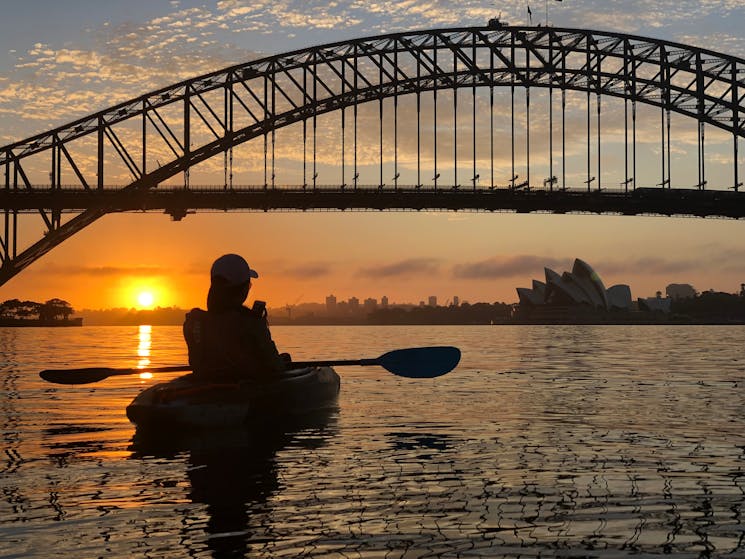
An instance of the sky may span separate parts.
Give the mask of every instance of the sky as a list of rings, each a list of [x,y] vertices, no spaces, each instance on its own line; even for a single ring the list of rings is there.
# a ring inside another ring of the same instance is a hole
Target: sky
[[[341,301],[353,296],[416,303],[434,294],[442,304],[457,296],[463,301],[516,302],[515,289],[542,278],[545,265],[559,271],[570,269],[575,256],[591,264],[607,285],[628,284],[634,297],[650,297],[670,283],[690,283],[698,290],[738,291],[745,280],[744,222],[712,219],[492,213],[388,212],[248,213],[195,213],[176,223],[161,213],[107,215],[56,248],[0,288],[0,300],[65,298],[76,309],[138,306],[139,293],[150,291],[156,306],[204,307],[211,263],[220,253],[240,252],[259,273],[251,294],[275,307],[322,300],[332,293]],[[181,80],[273,54],[335,41],[408,30],[480,25],[496,15],[513,24],[528,24],[527,1],[366,1],[222,0],[215,2],[183,0],[130,0],[126,2],[101,2],[97,0],[0,0],[0,145],[6,145]],[[745,4],[739,0],[567,0],[549,3],[549,22],[556,26],[625,32],[712,48],[745,59]],[[695,172],[695,132],[676,120],[673,168]],[[610,130],[606,185],[618,180],[618,124],[619,104],[606,106]],[[708,150],[712,176],[731,165],[731,140],[712,132]],[[245,182],[255,181],[262,162],[248,150],[236,170]],[[320,142],[319,157],[331,182],[334,162],[322,159],[338,139],[331,134]],[[297,152],[286,152],[279,159],[288,182],[298,170]],[[530,2],[534,23],[544,23],[546,2]],[[221,161],[204,167],[203,180],[215,180]],[[651,157],[645,170],[651,181],[660,163]],[[411,176],[411,163],[404,134],[403,165]],[[654,154],[657,138],[650,132],[649,151]]]

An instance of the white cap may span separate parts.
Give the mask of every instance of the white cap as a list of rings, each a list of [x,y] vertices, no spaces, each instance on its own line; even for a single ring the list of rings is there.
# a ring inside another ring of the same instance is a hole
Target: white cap
[[[258,278],[258,273],[250,268],[246,261],[240,256],[236,254],[227,254],[218,258],[213,264],[211,270],[211,278],[221,277],[231,285],[240,285],[247,282],[252,278]]]

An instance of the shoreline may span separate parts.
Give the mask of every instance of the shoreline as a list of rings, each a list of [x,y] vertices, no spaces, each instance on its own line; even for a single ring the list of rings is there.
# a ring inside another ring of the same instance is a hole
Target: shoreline
[[[83,318],[79,317],[65,320],[52,320],[30,319],[12,319],[8,318],[4,319],[0,319],[0,327],[83,327]]]
[[[745,326],[745,319],[730,320],[723,318],[701,319],[651,319],[621,320],[535,320],[523,319],[483,321],[443,321],[431,322],[421,321],[399,322],[374,322],[363,320],[306,320],[300,319],[289,321],[285,319],[274,320],[270,319],[270,327],[277,326],[573,326],[718,326]],[[83,319],[65,322],[57,321],[53,323],[38,321],[26,321],[10,324],[6,321],[0,321],[0,327],[83,327]],[[85,327],[128,326],[138,326],[142,325],[159,326],[182,326],[183,322],[173,322],[140,320],[142,321],[98,322],[85,322]]]

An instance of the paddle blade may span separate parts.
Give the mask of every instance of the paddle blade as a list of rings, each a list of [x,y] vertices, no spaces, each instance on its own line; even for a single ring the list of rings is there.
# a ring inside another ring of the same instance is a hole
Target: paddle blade
[[[100,381],[116,373],[116,369],[104,368],[84,368],[71,370],[59,369],[44,370],[40,372],[40,377],[49,382],[60,384],[86,384]]]
[[[426,347],[395,350],[383,355],[376,360],[378,364],[395,375],[410,378],[432,378],[444,375],[456,367],[462,354],[458,348],[449,346]]]
[[[139,368],[116,368],[98,367],[71,369],[54,369],[41,371],[40,375],[45,381],[61,384],[69,384],[73,385],[97,382],[112,376],[141,374],[142,373],[157,373],[180,372],[193,370],[190,365],[176,365],[141,369]]]

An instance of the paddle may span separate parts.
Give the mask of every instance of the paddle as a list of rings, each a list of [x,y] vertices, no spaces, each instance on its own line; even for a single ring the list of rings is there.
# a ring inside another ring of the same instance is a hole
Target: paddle
[[[367,366],[377,365],[398,376],[410,378],[433,378],[446,374],[458,365],[461,354],[459,348],[447,346],[433,346],[393,350],[373,359],[306,361],[290,363],[291,368],[301,368],[317,366],[344,366],[348,365]],[[113,368],[99,367],[72,369],[49,369],[40,372],[40,377],[49,382],[61,384],[85,384],[97,382],[112,376],[127,375],[144,373],[177,372],[191,371],[191,367],[187,365],[149,368]]]
[[[410,378],[432,378],[444,375],[456,367],[460,359],[461,353],[458,348],[449,346],[431,346],[425,347],[394,350],[372,359],[294,362],[290,365],[299,368],[314,366],[340,366],[351,365],[366,366],[375,365],[380,366],[395,375]]]

